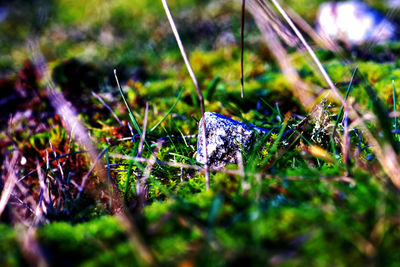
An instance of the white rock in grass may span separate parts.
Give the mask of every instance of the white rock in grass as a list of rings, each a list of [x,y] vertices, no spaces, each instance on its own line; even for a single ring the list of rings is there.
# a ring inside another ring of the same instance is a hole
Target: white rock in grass
[[[400,6],[400,0],[387,0],[387,4],[389,8],[399,8]]]
[[[224,167],[229,163],[237,163],[240,158],[241,153],[249,150],[254,145],[257,136],[256,132],[260,135],[264,135],[267,131],[252,125],[246,125],[245,123],[234,120],[216,113],[207,112],[204,114],[206,123],[206,132],[208,159],[209,168],[220,169]],[[204,164],[206,163],[204,152],[204,145],[202,123],[202,119],[199,124],[199,131],[197,145],[197,153],[196,160]]]
[[[348,1],[346,2],[328,2],[321,5],[318,11],[316,25],[317,23],[317,32],[324,37],[329,37],[335,40],[339,40],[350,46],[355,45],[359,45],[368,42],[383,42],[396,38],[396,29],[395,25],[378,12],[370,7],[366,4],[360,1]]]

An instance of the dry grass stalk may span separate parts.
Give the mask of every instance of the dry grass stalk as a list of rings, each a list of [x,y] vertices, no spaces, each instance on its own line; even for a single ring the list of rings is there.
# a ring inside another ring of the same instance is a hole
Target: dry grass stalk
[[[136,252],[142,262],[138,265],[149,266],[154,265],[155,261],[150,249],[146,245],[138,229],[137,228],[133,218],[128,216],[124,214],[118,214],[118,218],[120,222],[121,227],[124,229],[128,236],[132,251]]]
[[[114,117],[120,126],[121,127],[123,127],[124,126],[118,117],[109,105],[107,105],[107,104],[99,95],[92,91],[92,95],[102,103],[109,111]]]
[[[273,30],[285,43],[287,45],[291,47],[295,47],[298,45],[299,41],[297,37],[287,28],[276,13],[272,7],[268,2],[260,0],[252,0],[252,2],[258,5],[258,11],[264,13],[264,23],[268,24]]]
[[[281,6],[276,0],[271,0],[275,6],[289,25],[296,35],[300,40],[305,47],[306,49],[317,65],[320,71],[331,89],[336,98],[341,102],[344,107],[345,111],[347,111],[348,110],[346,102],[344,100],[325,69],[314,52],[311,47],[305,39],[304,37],[282,7]]]
[[[198,85],[197,80],[190,63],[181,40],[176,26],[170,11],[166,0],[161,0],[168,19],[176,40],[187,69],[194,85],[199,99],[200,105],[201,110],[202,122],[201,126],[203,131],[203,138],[207,144],[206,131],[206,127],[204,113],[205,112],[204,105],[204,99],[201,91]],[[207,150],[205,145],[203,151],[205,158],[205,170],[206,190],[208,190],[210,186],[209,177],[208,154]]]
[[[64,172],[59,161],[57,157],[57,155],[55,151],[51,142],[49,142],[50,146],[52,151],[57,164],[59,170],[61,175],[61,178],[64,182],[65,177],[64,176]]]
[[[32,266],[45,267],[49,266],[44,255],[43,254],[38,241],[36,237],[36,227],[30,227],[26,228],[21,225],[18,225],[16,230],[17,236],[17,240],[21,248],[23,254],[28,263]]]
[[[244,76],[243,72],[244,72],[243,62],[244,52],[243,54],[244,48],[244,27],[245,19],[244,21],[245,15],[245,9],[246,1],[244,0],[242,0],[241,19],[241,36],[240,40],[241,50],[241,72],[240,76],[241,84],[241,97],[243,100],[244,96]]]
[[[149,106],[148,102],[146,102],[145,107],[144,123],[143,124],[142,135],[140,137],[140,141],[138,149],[138,154],[136,155],[140,158],[143,150],[143,148],[146,135],[147,124],[148,114],[148,110]]]
[[[309,25],[307,21],[305,20],[298,14],[292,9],[288,7],[287,6],[286,11],[297,26],[301,28],[303,32],[304,32],[317,44],[326,48],[327,49],[331,50],[336,53],[341,53],[342,51],[341,47],[333,40],[330,38],[325,38],[316,32],[313,27]]]
[[[144,142],[146,135],[147,126],[148,114],[148,110],[149,106],[148,102],[146,102],[144,120],[143,125],[142,134],[140,138],[140,141],[138,149],[137,157],[141,157],[143,149]],[[136,192],[138,196],[138,200],[141,206],[144,206],[145,198],[145,189],[147,178],[145,182],[139,175],[136,186]],[[156,160],[156,158],[151,162],[153,162],[151,166],[153,166]],[[152,154],[152,158],[154,158],[153,153]]]
[[[270,24],[272,14],[267,15],[266,10],[272,12],[257,0],[251,0],[247,2],[247,8],[254,18],[257,25],[265,39],[265,43],[268,47],[275,59],[283,73],[287,78],[292,88],[293,92],[295,96],[309,112],[314,106],[314,93],[310,90],[308,85],[302,81],[296,70],[292,65],[286,50],[280,42],[276,33],[273,28]]]
[[[3,188],[0,200],[0,216],[2,215],[10,197],[11,196],[18,179],[17,178],[15,174],[18,155],[17,151],[13,151],[11,159],[7,159],[4,161],[4,165],[7,171],[7,172],[4,178],[4,188]]]

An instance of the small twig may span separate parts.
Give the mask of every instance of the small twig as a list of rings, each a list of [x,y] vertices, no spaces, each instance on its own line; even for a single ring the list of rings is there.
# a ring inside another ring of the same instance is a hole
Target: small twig
[[[34,211],[30,206],[30,205],[25,202],[19,197],[18,197],[16,193],[12,192],[11,191],[11,195],[16,201],[17,199],[17,203],[18,201],[20,205],[25,206],[34,216]],[[0,189],[3,190],[4,186],[1,182],[0,180]],[[16,186],[20,185],[19,184],[19,181],[17,181]],[[9,199],[8,205],[9,204],[11,204]]]
[[[18,183],[19,182],[23,180],[30,175],[36,172],[38,170],[31,170],[30,172],[18,179]]]
[[[117,121],[122,128],[124,126],[115,113],[106,103],[102,98],[93,91],[92,90],[92,95],[95,97],[107,108]]]
[[[204,142],[205,144],[203,153],[205,158],[205,174],[206,190],[208,190],[210,185],[209,178],[208,153],[207,149],[206,126],[204,112],[205,112],[204,105],[204,99],[201,91],[198,85],[197,80],[190,63],[185,51],[184,47],[179,36],[179,34],[172,16],[170,11],[166,0],[161,0],[168,19],[176,40],[187,69],[194,85],[199,99],[201,111],[202,119],[201,125],[202,129]]]
[[[127,124],[129,130],[131,134],[131,135],[132,136],[127,139],[130,140],[133,142],[134,142],[135,136],[136,136],[133,131],[133,129],[130,123],[128,121]]]

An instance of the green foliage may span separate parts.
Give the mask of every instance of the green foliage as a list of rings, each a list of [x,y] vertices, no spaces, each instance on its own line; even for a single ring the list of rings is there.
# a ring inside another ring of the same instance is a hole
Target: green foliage
[[[20,252],[19,246],[16,240],[16,236],[13,228],[4,224],[0,224],[0,266],[20,266],[26,263],[25,262],[22,257],[21,250]]]
[[[64,222],[54,223],[41,228],[38,232],[37,236],[39,241],[42,245],[42,250],[52,264],[57,264],[63,266],[72,266],[81,263],[93,266],[94,263],[104,264],[110,264],[119,261],[127,263],[135,258],[127,254],[122,244],[127,241],[124,233],[118,223],[117,219],[113,217],[101,217],[101,218],[93,220],[88,223],[73,225]],[[110,253],[111,249],[114,252]]]

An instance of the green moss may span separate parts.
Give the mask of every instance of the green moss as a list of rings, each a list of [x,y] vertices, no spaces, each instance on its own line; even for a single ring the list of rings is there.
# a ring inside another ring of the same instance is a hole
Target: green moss
[[[13,228],[4,224],[0,224],[0,266],[20,266],[26,264],[22,256],[19,243],[17,241],[15,233]]]
[[[104,251],[100,254],[95,257],[91,258],[88,260],[81,263],[82,266],[90,267],[105,266],[111,266],[109,265],[116,266],[140,266],[140,261],[137,261],[133,254],[132,248],[130,244],[126,242],[127,243],[122,243],[115,246],[112,250],[108,250]]]
[[[69,266],[84,262],[90,259],[95,259],[108,251],[113,251],[114,247],[126,241],[126,237],[118,223],[117,219],[113,217],[103,217],[86,223],[74,225],[64,222],[53,223],[45,226],[38,230],[37,236],[42,248],[50,263],[58,262],[64,266]],[[119,255],[115,253],[113,258],[109,258],[109,263],[116,261]]]
[[[177,168],[156,161],[149,175],[147,201],[142,211],[137,204],[136,187],[137,177],[143,176],[143,164],[134,161],[126,196],[134,212],[135,227],[155,259],[155,265],[167,266],[204,265],[210,266],[243,265],[321,266],[376,265],[395,266],[399,260],[398,251],[400,236],[398,232],[399,210],[399,196],[375,160],[368,159],[374,148],[351,132],[351,162],[346,167],[340,153],[336,161],[328,163],[308,153],[307,142],[311,142],[313,122],[304,127],[295,125],[309,114],[304,112],[293,95],[292,86],[274,62],[263,60],[257,40],[251,38],[245,46],[244,69],[245,100],[240,97],[240,53],[237,45],[215,47],[212,39],[223,31],[231,31],[237,40],[239,27],[228,28],[238,20],[239,5],[226,6],[215,1],[169,1],[201,89],[206,97],[205,109],[271,129],[271,135],[252,151],[244,155],[245,172],[242,176],[220,172],[211,172],[211,190],[206,193],[204,175],[190,168]],[[196,136],[200,112],[197,94],[169,28],[160,1],[107,1],[91,0],[81,4],[65,0],[54,1],[54,27],[44,27],[40,40],[41,48],[55,73],[59,62],[72,57],[94,62],[107,74],[114,68],[121,69],[121,84],[140,127],[144,124],[145,102],[150,103],[146,139],[150,148],[145,147],[140,156],[149,160],[161,140],[163,144],[156,153],[158,161],[196,165]],[[133,246],[116,217],[98,217],[105,212],[94,202],[64,201],[66,214],[50,208],[47,216],[50,221],[65,220],[41,226],[36,233],[44,255],[51,265],[76,266],[140,265],[138,248]],[[109,153],[136,156],[139,144],[137,135],[133,140],[120,140],[131,135],[128,127],[121,127],[104,107],[91,99],[88,103],[96,106],[82,107],[80,117],[100,151],[107,145]],[[360,104],[360,110],[366,110],[374,105],[364,90],[366,85],[372,86],[389,110],[393,110],[392,79],[396,84],[396,94],[400,93],[398,82],[400,77],[399,62],[379,63],[371,61],[355,62],[359,68],[349,100]],[[49,141],[56,148],[64,147],[77,152],[78,145],[69,139],[67,131],[48,120],[50,131],[25,131],[12,136],[23,152],[27,145],[37,151],[47,150]],[[0,265],[11,266],[24,265],[14,229],[0,224]],[[333,81],[344,95],[354,66],[346,66],[337,55],[320,49],[318,53]],[[289,51],[291,62],[301,78],[317,93],[327,84],[316,69],[301,53]],[[104,78],[100,91],[107,94],[106,101],[124,124],[130,119],[119,95],[113,95],[116,90],[113,79]],[[126,189],[129,160],[110,156],[111,178],[122,193]],[[316,7],[323,1],[301,1],[288,0],[283,1],[310,21],[314,21]],[[19,45],[12,52],[0,57],[0,69],[21,63],[26,54]],[[210,23],[211,18],[221,19],[222,24],[211,24],[216,31],[204,37],[194,26]],[[379,55],[389,51],[396,55],[400,45],[394,43],[372,50]],[[282,118],[288,111],[293,115],[282,138],[278,140]],[[161,120],[175,102],[182,87],[184,93],[175,108],[156,129],[149,130]],[[63,166],[76,180],[85,174],[68,169],[70,162],[64,161]],[[290,138],[294,127],[303,133],[301,142]],[[27,31],[25,26],[16,34],[20,40],[25,38]],[[212,90],[207,91],[217,76],[219,81]],[[78,82],[83,91],[91,90],[88,85]],[[337,105],[328,111],[335,115],[341,105]],[[232,11],[232,17],[220,14],[226,10]],[[8,133],[0,133],[0,138],[7,139]],[[67,82],[62,74],[58,82]],[[20,128],[31,125],[24,121]],[[255,27],[250,20],[246,27]],[[198,43],[194,38],[207,39]],[[227,169],[238,169],[235,164]],[[370,122],[371,130],[378,132]],[[10,27],[7,22],[0,27]],[[262,170],[263,175],[253,174]]]

